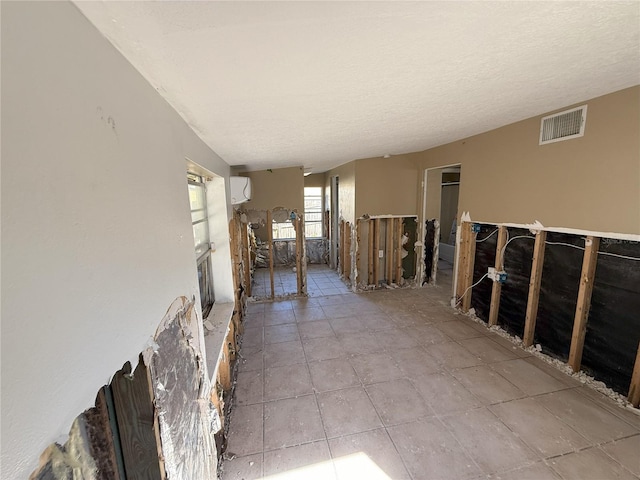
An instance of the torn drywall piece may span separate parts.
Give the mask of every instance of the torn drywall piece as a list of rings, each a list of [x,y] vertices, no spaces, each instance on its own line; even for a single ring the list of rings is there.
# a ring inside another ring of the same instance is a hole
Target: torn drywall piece
[[[532,224],[527,225],[527,228],[528,226],[530,232],[535,235],[539,233],[540,231],[544,230],[544,226],[537,220]]]
[[[173,318],[165,319],[155,338],[159,348],[152,359],[151,372],[156,407],[160,426],[160,435],[167,477],[172,480],[189,480],[195,478],[216,478],[217,455],[214,437],[211,430],[212,418],[209,406],[210,387],[201,357],[192,344],[188,325],[192,322],[195,311],[191,302],[184,304],[185,297],[181,297],[174,302],[182,305],[182,308],[169,309],[176,314]]]

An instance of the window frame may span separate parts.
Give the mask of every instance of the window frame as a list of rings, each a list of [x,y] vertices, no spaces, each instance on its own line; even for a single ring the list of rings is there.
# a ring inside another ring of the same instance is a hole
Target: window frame
[[[325,234],[324,229],[324,223],[323,219],[324,209],[323,211],[324,203],[324,196],[323,187],[304,187],[304,220],[305,238],[310,239],[323,239]],[[307,199],[319,200],[319,206],[317,209],[307,210]],[[320,235],[318,236],[308,234],[308,229],[313,226],[316,226],[320,224]],[[317,220],[308,220],[308,214],[317,214],[320,218]],[[319,189],[319,194],[307,194],[307,189]]]
[[[196,266],[203,319],[206,319],[212,308],[215,301],[211,256],[212,252],[210,237],[210,225],[207,204],[207,186],[202,176],[192,172],[187,172],[187,183],[202,189],[203,207],[194,209],[190,192],[188,187],[189,197],[189,202],[192,225],[194,244],[194,251],[196,258]],[[197,240],[194,226],[204,224],[206,229],[206,247],[200,251],[200,245],[196,244]],[[200,215],[204,214],[204,217],[194,221],[194,213]],[[203,292],[203,287],[204,285],[205,291]]]

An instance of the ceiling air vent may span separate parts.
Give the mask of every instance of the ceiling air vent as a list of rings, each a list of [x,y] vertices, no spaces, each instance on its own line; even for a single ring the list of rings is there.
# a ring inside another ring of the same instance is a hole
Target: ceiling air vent
[[[541,121],[540,136],[539,144],[541,145],[566,140],[583,136],[586,122],[587,104],[583,106],[568,110],[544,117]]]

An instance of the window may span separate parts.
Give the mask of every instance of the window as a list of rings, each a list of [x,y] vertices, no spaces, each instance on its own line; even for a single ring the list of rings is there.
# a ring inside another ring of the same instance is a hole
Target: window
[[[323,224],[322,193],[322,187],[304,187],[304,206],[305,234],[306,238],[319,238],[323,236]]]
[[[204,180],[201,176],[190,173],[188,173],[188,188],[194,240],[201,303],[203,318],[207,317],[214,302],[214,297],[213,282],[211,268],[211,249],[207,208],[206,191]]]
[[[293,225],[289,219],[288,221],[279,223],[277,222],[273,222],[272,229],[273,240],[295,239],[296,237],[295,229]]]

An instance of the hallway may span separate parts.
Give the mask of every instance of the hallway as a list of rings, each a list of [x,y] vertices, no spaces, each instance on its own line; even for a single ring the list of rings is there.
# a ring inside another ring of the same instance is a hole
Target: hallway
[[[247,317],[223,473],[223,479],[440,479],[631,479],[640,477],[640,417],[547,364],[469,318],[454,312],[449,305],[449,287],[430,287],[419,289],[382,290],[360,294],[347,293],[277,302],[251,303]]]

